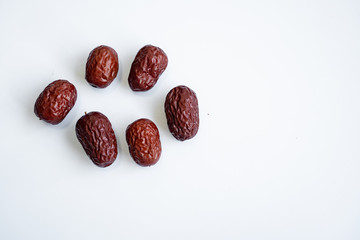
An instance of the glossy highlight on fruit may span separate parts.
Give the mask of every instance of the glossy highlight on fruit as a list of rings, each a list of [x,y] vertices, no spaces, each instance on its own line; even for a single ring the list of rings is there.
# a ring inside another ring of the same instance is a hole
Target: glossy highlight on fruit
[[[126,130],[126,140],[128,144],[130,154],[135,162],[141,166],[150,166],[156,164],[160,158],[162,149],[161,144],[159,132],[157,126],[151,120],[143,118],[136,121],[129,125]]]
[[[87,113],[78,120],[75,128],[77,137],[82,146],[86,153],[93,162],[96,165],[100,167],[106,167],[112,164],[115,160],[117,156],[117,142],[116,137],[111,124],[108,118],[103,114],[99,112],[91,112]]]
[[[187,140],[193,138],[197,134],[199,126],[199,112],[198,101],[195,92],[189,88],[185,86],[178,86],[174,88],[167,94],[164,106],[168,126],[170,131],[175,138],[181,141]]]
[[[129,75],[128,80],[130,88],[134,91],[146,91],[152,88],[156,83],[161,75],[165,70],[167,66],[168,62],[167,56],[163,50],[157,47],[150,45],[146,45],[140,49],[135,58],[132,64]]]
[[[105,88],[110,85],[117,75],[119,68],[118,56],[115,50],[108,46],[101,45],[97,47],[91,51],[87,60],[86,67],[86,73],[85,77],[91,86],[98,88]]]
[[[73,84],[66,80],[56,80],[48,85],[40,94],[35,102],[34,111],[35,115],[40,118],[39,119],[54,125],[58,124],[63,120],[73,107],[76,101],[77,97],[77,90]]]

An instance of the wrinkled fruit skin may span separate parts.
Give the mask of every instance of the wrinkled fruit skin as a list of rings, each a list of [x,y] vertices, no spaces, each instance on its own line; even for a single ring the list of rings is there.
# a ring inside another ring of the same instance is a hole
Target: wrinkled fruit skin
[[[197,134],[199,126],[199,112],[198,101],[195,92],[189,88],[185,86],[178,86],[174,88],[167,94],[165,102],[165,112],[169,129],[173,136],[177,139],[181,141],[187,140],[193,138]]]
[[[155,85],[158,80],[160,76],[165,70],[167,66],[168,62],[167,56],[163,50],[157,47],[151,45],[147,45],[140,49],[135,58],[132,64],[129,75],[128,80],[130,88],[134,91],[146,91],[150,89]]]
[[[76,101],[77,97],[77,91],[74,85],[66,80],[56,80],[48,85],[40,94],[35,102],[34,111],[35,115],[40,118],[39,119],[54,125],[59,124],[66,116],[70,111],[74,105]]]
[[[104,88],[110,85],[117,75],[119,67],[118,58],[116,51],[112,48],[107,46],[102,45],[97,47],[91,51],[87,60],[86,67],[86,75],[85,77],[91,86],[99,88]]]
[[[126,130],[126,140],[128,144],[130,154],[136,163],[142,166],[149,166],[153,165],[157,163],[160,157],[161,153],[161,145],[159,132],[157,126],[151,120],[147,119],[139,119],[128,126]]]
[[[112,164],[115,160],[117,156],[117,141],[111,124],[109,120],[106,116],[99,112],[90,112],[81,117],[77,122],[75,128],[77,137],[82,146],[86,153],[93,162],[96,165],[100,167],[106,167]]]

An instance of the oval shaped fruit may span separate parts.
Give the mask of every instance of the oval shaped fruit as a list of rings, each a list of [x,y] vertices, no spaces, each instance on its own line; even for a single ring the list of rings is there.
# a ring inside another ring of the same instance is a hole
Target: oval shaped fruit
[[[136,163],[141,166],[149,166],[153,165],[157,163],[160,157],[161,153],[161,144],[159,132],[157,126],[151,120],[143,118],[136,121],[129,125],[126,130],[126,140],[128,144],[130,154]]]
[[[112,164],[115,160],[117,156],[117,144],[116,137],[111,124],[108,118],[103,114],[99,112],[91,112],[86,114],[77,121],[75,129],[76,131],[76,135],[78,139],[86,153],[93,162],[96,165],[100,167],[106,167]]]
[[[185,86],[178,86],[174,88],[167,94],[164,107],[168,126],[170,131],[175,138],[182,141],[187,140],[193,138],[197,134],[199,126],[199,112],[198,101],[195,92],[189,88]]]
[[[85,77],[91,86],[99,88],[104,88],[110,85],[117,75],[119,67],[118,58],[116,51],[112,48],[108,46],[101,45],[92,50],[89,55],[87,60],[86,67],[86,75]]]
[[[39,119],[54,125],[60,123],[66,116],[70,111],[74,105],[76,101],[77,97],[77,90],[73,84],[66,80],[56,80],[48,85],[40,94],[37,99],[34,106],[34,113]]]
[[[157,47],[151,45],[147,45],[140,49],[135,58],[132,64],[129,75],[128,80],[130,88],[134,91],[146,91],[152,88],[156,83],[161,75],[165,70],[167,66],[168,62],[167,56],[163,50]]]

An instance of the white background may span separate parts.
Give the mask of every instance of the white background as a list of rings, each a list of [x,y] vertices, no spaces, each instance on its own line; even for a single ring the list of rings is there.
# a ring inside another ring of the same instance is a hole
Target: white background
[[[360,1],[106,1],[19,1],[1,0],[0,5],[0,71],[1,81],[0,108],[0,239],[281,239],[337,239],[345,240],[360,239]],[[96,167],[86,155],[76,138],[74,128],[76,122],[85,112],[96,111],[104,113],[112,122],[119,144],[119,154],[114,164],[105,169]],[[170,89],[184,83],[197,93],[200,110],[200,128],[196,138],[180,143],[168,132],[163,106],[165,97]],[[49,83],[59,78],[71,81],[78,89],[78,102],[62,124],[54,126],[38,120],[32,109],[38,95]],[[125,130],[128,124],[141,117],[153,119],[160,131],[163,150],[159,163],[149,168],[139,167],[130,157],[125,139]],[[170,64],[153,89],[145,93],[135,93],[130,90],[127,79],[131,63],[138,50],[147,43],[161,47],[168,55]],[[101,44],[109,45],[117,51],[121,67],[118,76],[107,89],[95,89],[84,80],[84,72],[87,56],[92,49]]]

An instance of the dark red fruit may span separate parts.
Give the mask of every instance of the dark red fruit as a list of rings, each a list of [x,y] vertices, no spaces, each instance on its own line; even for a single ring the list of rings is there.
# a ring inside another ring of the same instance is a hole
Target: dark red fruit
[[[40,94],[37,99],[35,103],[34,110],[35,114],[39,119],[54,125],[60,123],[66,116],[70,111],[74,105],[76,101],[77,97],[77,91],[74,85],[66,80],[56,80],[48,85]]]
[[[111,84],[117,75],[119,67],[118,58],[116,51],[112,48],[107,46],[101,45],[90,52],[86,65],[86,74],[85,79],[94,87],[100,88],[104,88]]]
[[[130,154],[136,163],[142,166],[149,166],[153,165],[157,163],[160,157],[161,153],[161,145],[159,132],[157,126],[151,120],[147,119],[139,119],[128,126],[126,130],[126,140],[128,144]]]
[[[174,88],[167,94],[164,107],[168,126],[170,131],[175,138],[182,141],[187,140],[193,138],[197,134],[199,126],[199,112],[198,101],[195,92],[189,88],[185,86],[178,86]]]
[[[130,88],[134,91],[146,91],[152,88],[156,83],[161,75],[165,70],[167,66],[168,62],[167,56],[163,50],[157,47],[151,45],[147,45],[140,49],[135,58],[132,64],[129,75],[128,80]]]
[[[86,153],[93,162],[96,165],[100,167],[106,167],[112,164],[115,160],[117,156],[117,143],[114,131],[113,132],[112,126],[109,120],[106,116],[99,112],[91,112],[86,114],[79,119],[76,124],[76,135],[78,139]]]

